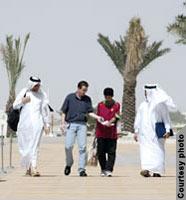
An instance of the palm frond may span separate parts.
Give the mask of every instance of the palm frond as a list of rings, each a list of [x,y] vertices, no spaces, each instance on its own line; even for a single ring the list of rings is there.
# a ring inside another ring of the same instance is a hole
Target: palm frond
[[[186,44],[186,16],[182,14],[180,15],[178,15],[175,19],[175,21],[171,24],[168,25],[167,30],[170,33],[177,36],[178,38],[175,43],[184,44]],[[183,5],[186,6],[186,2],[184,2]]]
[[[139,72],[149,65],[151,62],[157,58],[162,56],[171,51],[170,50],[169,48],[160,49],[160,48],[162,45],[162,41],[158,41],[160,42],[153,42],[151,45],[147,46],[144,52],[143,57],[143,61],[141,65],[140,66]]]
[[[0,51],[2,54],[3,60],[5,64],[6,69],[8,76],[9,83],[10,89],[10,93],[14,92],[15,90],[16,84],[20,76],[22,71],[25,66],[23,63],[23,59],[27,43],[30,36],[30,34],[27,34],[27,36],[25,38],[23,49],[21,55],[21,44],[20,37],[17,39],[13,39],[13,36],[11,35],[6,37],[6,45],[2,44],[1,45]]]
[[[122,37],[120,37],[120,41],[114,41],[113,45],[108,38],[100,34],[99,33],[99,37],[98,41],[111,59],[122,76],[124,75],[124,73],[127,55],[126,52],[126,40],[122,39]],[[146,37],[144,41],[144,44],[145,48],[142,56],[143,60],[142,64],[140,65],[137,73],[138,73],[146,67],[154,60],[157,58],[162,56],[169,52],[170,52],[170,48],[168,48],[160,49],[162,45],[162,41],[156,42],[156,41],[151,44],[152,45],[147,45],[148,39],[148,37]]]
[[[98,38],[99,36],[98,41],[103,48],[111,59],[115,65],[121,75],[123,76],[125,66],[126,58],[127,54],[126,56],[125,46],[125,42],[120,36],[120,42],[116,41],[113,43],[111,43],[108,37],[104,36],[101,33],[100,35],[99,33]]]

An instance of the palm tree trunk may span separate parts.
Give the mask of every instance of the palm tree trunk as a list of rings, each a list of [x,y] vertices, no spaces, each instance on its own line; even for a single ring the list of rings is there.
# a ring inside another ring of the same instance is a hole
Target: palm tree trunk
[[[7,114],[9,109],[13,103],[15,99],[15,92],[13,91],[14,92],[10,91],[8,100],[6,105],[6,109],[5,111]]]
[[[134,133],[134,129],[135,111],[135,104],[136,100],[135,93],[136,81],[131,82],[133,83],[127,82],[125,82],[124,85],[123,90],[122,107],[121,127],[121,130],[124,131],[130,132]]]

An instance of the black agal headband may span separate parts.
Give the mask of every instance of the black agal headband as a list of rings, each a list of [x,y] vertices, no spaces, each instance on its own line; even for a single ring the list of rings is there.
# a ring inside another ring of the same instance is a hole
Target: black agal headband
[[[149,86],[145,85],[145,89],[154,89],[158,87],[156,86]]]
[[[41,83],[40,82],[42,81],[37,77],[30,77],[30,81],[35,82]]]

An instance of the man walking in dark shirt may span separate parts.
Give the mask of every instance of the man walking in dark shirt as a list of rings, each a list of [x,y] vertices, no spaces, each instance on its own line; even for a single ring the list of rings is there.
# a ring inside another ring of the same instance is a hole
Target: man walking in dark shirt
[[[86,124],[87,120],[87,116],[86,118],[87,113],[92,117],[96,119],[100,122],[101,122],[102,118],[92,112],[94,111],[92,105],[91,98],[86,95],[87,90],[89,85],[86,81],[82,81],[78,83],[78,87],[76,92],[74,93],[69,94],[66,98],[61,109],[62,113],[62,120],[61,129],[64,133],[66,131],[65,143],[66,161],[66,166],[64,171],[65,175],[69,175],[71,172],[71,168],[73,164],[73,155],[72,153],[73,147],[75,143],[76,136],[78,137],[79,155],[79,160],[78,171],[80,176],[87,176],[85,169],[86,161],[86,156],[87,134],[87,128]]]

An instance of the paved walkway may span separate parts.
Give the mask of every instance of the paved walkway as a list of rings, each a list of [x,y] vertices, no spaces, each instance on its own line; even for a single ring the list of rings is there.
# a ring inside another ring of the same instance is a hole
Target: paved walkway
[[[44,137],[40,149],[39,166],[42,176],[37,178],[24,176],[25,170],[19,166],[20,157],[18,151],[17,144],[13,143],[13,164],[15,168],[6,175],[0,175],[0,200],[37,200],[41,199],[46,200],[61,200],[74,199],[83,200],[87,199],[96,200],[100,199],[117,200],[171,200],[176,199],[176,193],[175,189],[176,185],[175,168],[175,158],[176,146],[174,142],[165,145],[167,154],[166,159],[166,174],[161,178],[144,178],[139,175],[140,170],[138,152],[138,145],[133,143],[119,142],[117,152],[117,159],[113,177],[109,178],[99,176],[100,171],[99,167],[87,167],[88,177],[79,177],[77,171],[77,159],[78,155],[77,146],[75,146],[74,151],[75,164],[73,166],[71,175],[67,177],[63,174],[65,164],[64,160],[64,137],[52,138]],[[8,166],[8,143],[5,146],[5,166]],[[90,137],[88,141],[92,141]]]

